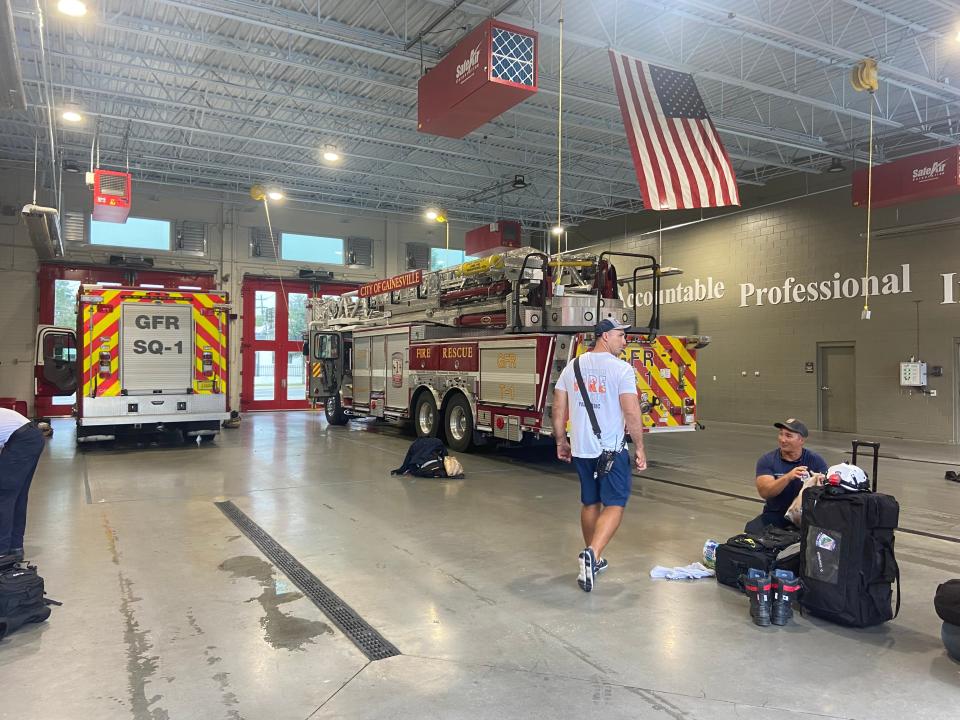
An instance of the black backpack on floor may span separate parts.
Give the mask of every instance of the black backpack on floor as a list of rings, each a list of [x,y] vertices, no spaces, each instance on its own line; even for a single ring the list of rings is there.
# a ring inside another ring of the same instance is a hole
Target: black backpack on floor
[[[447,454],[447,449],[439,439],[431,437],[425,437],[416,439],[409,447],[401,466],[391,471],[391,475],[398,475],[409,474],[419,477],[438,478],[447,476],[443,460]]]
[[[50,616],[50,610],[44,598],[44,581],[37,573],[35,567],[16,563],[0,570],[0,641],[7,634],[16,630],[25,624],[43,622]]]
[[[808,488],[803,492],[801,539],[801,577],[803,588],[800,603],[805,611],[836,623],[854,627],[868,627],[888,621],[898,615],[900,603],[899,570],[894,552],[894,531],[898,524],[899,506],[894,497],[876,492],[876,469],[879,444],[854,441],[853,460],[855,464],[857,445],[866,445],[874,449],[873,491],[850,492],[830,485]],[[896,611],[892,607],[892,585],[897,582]]]
[[[767,526],[762,535],[756,536],[746,533],[736,535],[717,547],[715,566],[716,578],[719,583],[742,589],[742,579],[749,569],[761,570],[769,574],[776,569],[789,570],[799,575],[799,554],[787,550],[800,541],[799,531],[778,528],[774,526]]]

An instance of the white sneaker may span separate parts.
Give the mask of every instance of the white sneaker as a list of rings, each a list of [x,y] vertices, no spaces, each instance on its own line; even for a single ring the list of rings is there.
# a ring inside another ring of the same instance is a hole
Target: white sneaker
[[[595,577],[596,560],[592,549],[588,547],[579,553],[578,557],[579,565],[578,584],[580,588],[586,592],[591,592],[593,588]]]

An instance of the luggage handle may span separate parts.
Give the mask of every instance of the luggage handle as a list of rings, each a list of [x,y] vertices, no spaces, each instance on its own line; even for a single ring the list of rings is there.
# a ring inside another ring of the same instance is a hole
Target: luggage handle
[[[871,480],[873,492],[877,492],[877,480],[879,449],[880,445],[878,442],[857,440],[852,440],[852,457],[851,464],[856,465],[857,463],[858,447],[867,447],[872,449],[873,459],[873,466]]]

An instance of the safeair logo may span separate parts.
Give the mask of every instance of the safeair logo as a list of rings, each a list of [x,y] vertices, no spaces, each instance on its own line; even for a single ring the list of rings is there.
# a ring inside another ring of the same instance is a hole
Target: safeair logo
[[[946,170],[946,160],[934,161],[931,165],[921,168],[914,169],[912,172],[912,180],[915,182],[925,182],[937,179],[943,176]]]
[[[480,57],[480,51],[481,43],[471,50],[468,58],[456,66],[456,82],[459,84],[473,73],[479,65]]]

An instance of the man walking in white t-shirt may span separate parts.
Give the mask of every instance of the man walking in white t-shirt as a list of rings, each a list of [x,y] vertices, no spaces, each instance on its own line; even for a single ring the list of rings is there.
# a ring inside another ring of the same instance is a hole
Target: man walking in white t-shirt
[[[591,592],[597,574],[608,567],[602,553],[618,528],[631,491],[632,477],[629,454],[625,445],[625,428],[635,445],[635,466],[639,471],[647,468],[642,436],[643,429],[634,368],[618,357],[626,346],[625,332],[629,327],[606,318],[595,326],[595,346],[578,358],[579,369],[599,427],[599,438],[595,432],[577,380],[574,361],[566,366],[556,384],[552,410],[554,434],[558,459],[575,464],[581,483],[581,526],[586,547],[579,555],[578,585],[586,592]],[[566,427],[569,418],[571,426],[572,447],[567,438]],[[608,458],[613,460],[600,467],[598,463]]]

